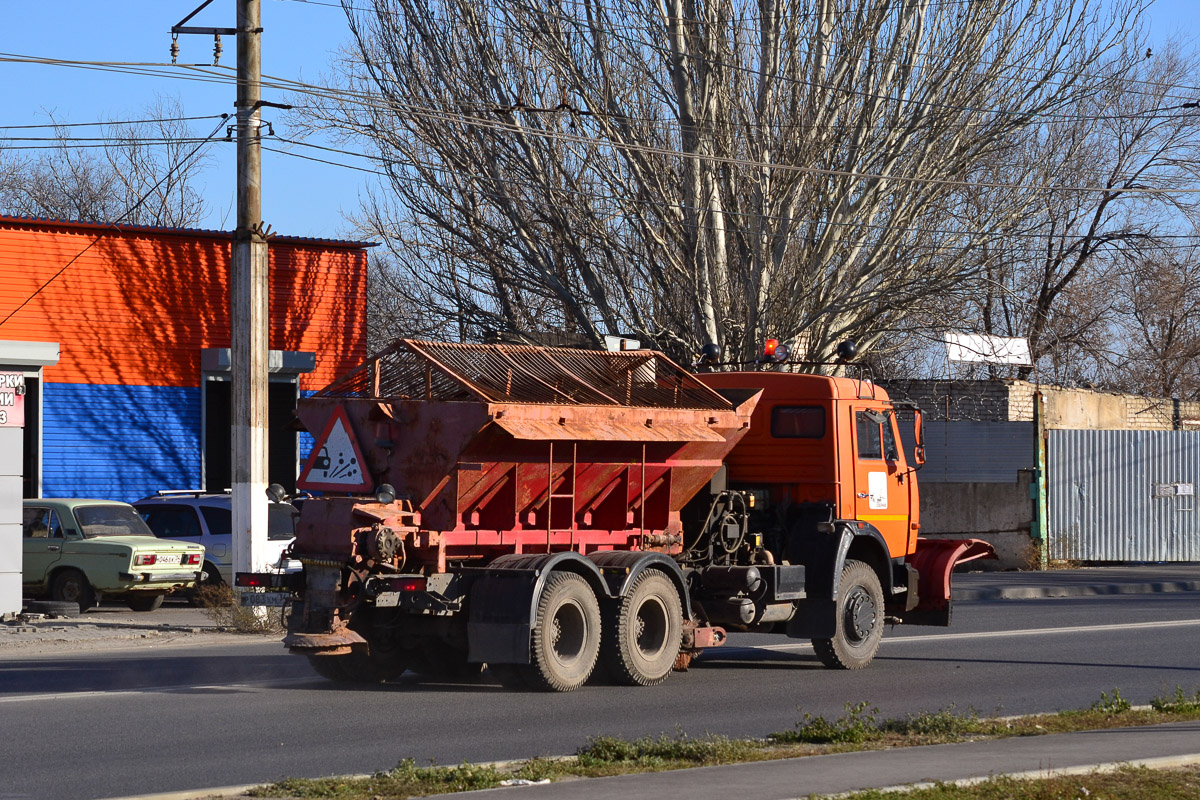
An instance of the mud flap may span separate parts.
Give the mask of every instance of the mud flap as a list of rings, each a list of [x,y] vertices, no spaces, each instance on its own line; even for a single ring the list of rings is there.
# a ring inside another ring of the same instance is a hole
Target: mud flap
[[[918,602],[914,609],[903,614],[903,623],[914,625],[949,626],[952,612],[952,574],[956,564],[983,558],[997,558],[993,546],[988,542],[977,539],[938,539],[918,538],[915,552],[908,560],[909,565],[918,571]]]
[[[467,625],[468,662],[475,663],[528,664],[530,657],[531,611],[537,589],[539,573],[533,570],[507,570],[493,572],[475,580],[470,589],[470,612]]]

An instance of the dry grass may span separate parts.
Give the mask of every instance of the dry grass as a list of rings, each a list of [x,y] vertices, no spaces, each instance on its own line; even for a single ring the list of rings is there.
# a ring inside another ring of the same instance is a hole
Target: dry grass
[[[226,583],[199,586],[194,590],[193,602],[204,609],[207,616],[215,623],[229,630],[246,633],[284,633],[286,626],[281,610],[276,608],[248,607],[240,606],[236,594]]]

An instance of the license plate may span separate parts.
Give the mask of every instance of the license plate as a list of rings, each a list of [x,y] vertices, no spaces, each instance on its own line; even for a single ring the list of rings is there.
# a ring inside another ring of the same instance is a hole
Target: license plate
[[[157,556],[156,564],[161,565],[179,565],[181,562],[181,556],[178,554],[164,554]]]
[[[240,601],[240,605],[244,607],[262,606],[271,607],[283,607],[288,601],[291,595],[286,592],[254,592],[252,593],[242,593]]]

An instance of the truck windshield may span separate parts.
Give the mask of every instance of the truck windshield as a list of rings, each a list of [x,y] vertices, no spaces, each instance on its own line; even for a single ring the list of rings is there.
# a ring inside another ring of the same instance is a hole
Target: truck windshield
[[[104,505],[76,506],[74,514],[83,534],[87,538],[110,536],[125,536],[130,535],[155,536],[133,507],[113,504],[115,505]]]

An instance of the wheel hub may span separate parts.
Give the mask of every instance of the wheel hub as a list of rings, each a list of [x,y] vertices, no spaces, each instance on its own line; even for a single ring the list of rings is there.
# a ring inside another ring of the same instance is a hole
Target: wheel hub
[[[877,612],[872,597],[861,587],[857,587],[847,598],[844,608],[844,618],[846,635],[849,640],[856,644],[866,640],[874,629]]]

